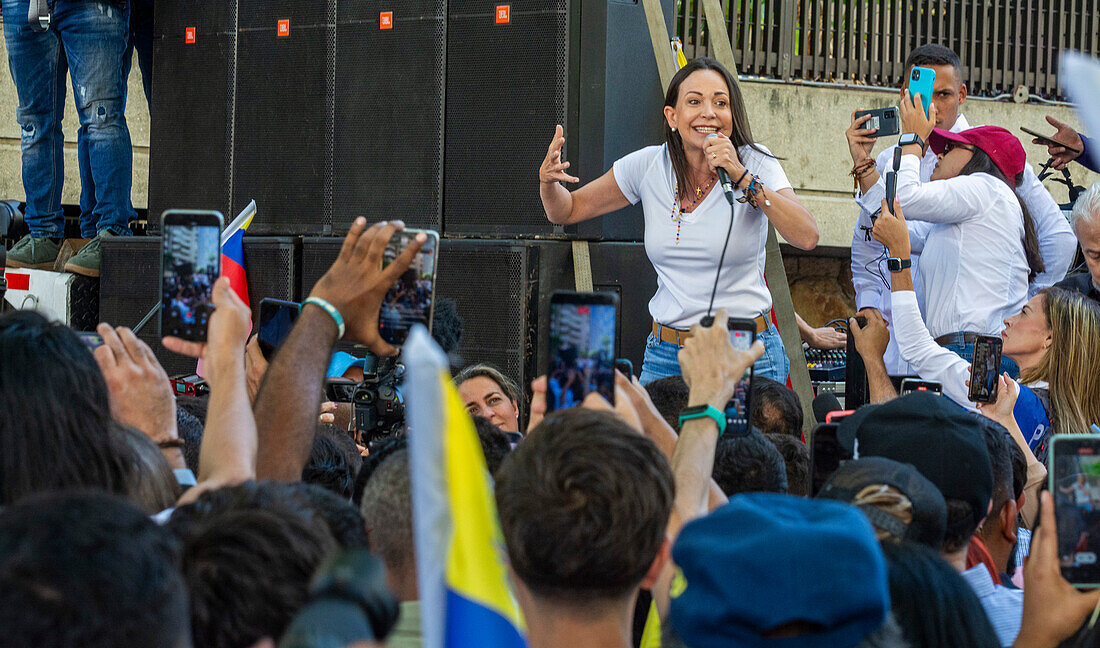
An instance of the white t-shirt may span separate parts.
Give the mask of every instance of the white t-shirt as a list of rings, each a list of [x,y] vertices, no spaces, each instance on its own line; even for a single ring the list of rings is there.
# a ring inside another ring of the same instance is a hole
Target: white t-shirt
[[[613,166],[614,176],[621,191],[631,204],[642,202],[645,221],[644,241],[646,252],[657,273],[657,291],[649,304],[650,314],[657,323],[683,330],[697,323],[706,313],[732,210],[720,186],[716,186],[691,213],[681,214],[674,194],[676,181],[666,143],[638,150],[616,161]],[[762,211],[739,202],[732,208],[734,221],[715,298],[714,311],[723,308],[733,317],[753,318],[769,311],[772,302],[764,278],[768,221]],[[776,191],[792,187],[778,161],[744,145],[737,150],[743,164],[771,190]],[[681,218],[679,238],[677,243],[677,223],[674,216]]]

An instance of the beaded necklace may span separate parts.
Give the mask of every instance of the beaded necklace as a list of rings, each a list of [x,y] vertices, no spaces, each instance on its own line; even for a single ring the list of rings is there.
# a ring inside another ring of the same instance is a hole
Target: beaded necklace
[[[683,210],[680,202],[678,180],[674,183],[673,196],[673,208],[670,216],[677,226],[675,244],[678,245],[681,229]],[[695,195],[688,203],[688,209],[693,210],[701,201],[717,180],[717,174],[712,174],[710,178],[705,182],[703,186],[695,188]]]

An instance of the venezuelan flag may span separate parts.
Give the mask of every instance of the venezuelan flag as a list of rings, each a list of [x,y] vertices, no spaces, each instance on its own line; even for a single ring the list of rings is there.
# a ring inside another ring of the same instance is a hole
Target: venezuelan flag
[[[221,238],[221,275],[229,278],[233,289],[246,305],[250,305],[247,284],[247,277],[244,265],[243,240],[245,232],[251,223],[256,213],[256,203],[252,200],[242,213],[230,223],[222,233]]]
[[[489,476],[475,428],[448,373],[446,357],[422,326],[416,326],[402,349],[405,368],[414,525],[424,648],[461,648],[487,646],[502,648],[526,647],[524,626],[505,565],[505,551]]]

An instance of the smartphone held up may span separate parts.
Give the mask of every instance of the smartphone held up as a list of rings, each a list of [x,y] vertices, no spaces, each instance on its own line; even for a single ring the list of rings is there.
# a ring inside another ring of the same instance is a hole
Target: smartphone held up
[[[1062,575],[1076,587],[1100,588],[1100,466],[1100,434],[1068,434],[1052,436],[1049,454],[1049,486],[1056,508],[1058,554]]]
[[[383,252],[383,267],[387,267],[413,240],[422,231],[427,235],[427,239],[409,267],[389,290],[383,300],[379,316],[379,329],[382,339],[396,347],[404,343],[412,327],[419,323],[431,330],[434,303],[439,237],[437,232],[430,230],[405,229],[395,233]]]
[[[214,308],[212,296],[213,286],[221,271],[221,253],[220,238],[223,221],[222,215],[217,211],[169,210],[162,214],[161,287],[161,304],[160,313],[161,335],[202,342],[206,340],[207,325]]]
[[[580,405],[589,394],[595,392],[614,405],[615,364],[617,352],[618,308],[618,296],[613,293],[581,293],[569,291],[558,291],[551,295],[549,337],[549,366],[547,376],[547,412]]]

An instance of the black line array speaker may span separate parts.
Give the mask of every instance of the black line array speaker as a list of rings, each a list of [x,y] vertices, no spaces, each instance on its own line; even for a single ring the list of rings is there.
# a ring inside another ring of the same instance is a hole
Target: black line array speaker
[[[234,215],[255,198],[259,215],[249,230],[259,234],[331,233],[333,112],[334,1],[300,0],[239,0],[238,54],[233,151],[233,209]]]
[[[337,3],[335,59],[335,101],[333,175],[333,230],[344,233],[356,216],[364,216],[370,221],[400,219],[411,227],[427,228],[442,232],[443,96],[445,28],[444,0],[406,0],[397,4],[389,0],[344,0]]]
[[[134,327],[159,300],[160,264],[160,236],[141,237],[113,237],[104,239],[101,264],[100,313],[102,320],[116,326]],[[244,253],[253,323],[257,321],[260,300],[267,297],[291,301],[299,301],[300,263],[299,239],[288,237],[244,237]],[[158,317],[154,316],[138,336],[151,347],[169,375],[193,373],[196,362],[165,350],[160,343]]]
[[[549,299],[554,290],[572,289],[574,284],[570,244],[556,241],[442,239],[437,276],[437,298],[455,300],[459,316],[465,321],[457,361],[462,366],[478,362],[489,362],[499,367],[526,389],[532,379],[546,371],[549,334],[547,328]],[[620,354],[634,362],[636,373],[640,371],[646,338],[651,326],[647,305],[656,285],[656,273],[645,259],[641,243],[609,243],[593,244],[591,251],[594,289],[618,293],[621,305],[620,331]],[[336,258],[342,238],[303,238],[301,297],[305,297]]]
[[[482,0],[448,0],[444,222],[448,236],[522,237],[563,233],[590,239],[641,240],[644,229],[639,207],[560,232],[546,220],[539,195],[537,172],[558,123],[566,130],[566,158],[572,162],[570,172],[586,182],[603,175],[616,159],[629,152],[661,141],[663,98],[642,4],[634,0],[515,0],[508,6]],[[674,1],[662,0],[666,23],[672,24]]]
[[[156,13],[153,68],[157,83],[153,84],[148,205],[150,234],[159,232],[161,212],[170,208],[217,209],[230,218],[231,152],[236,55],[236,0],[209,2],[202,0],[174,0],[159,7]]]

